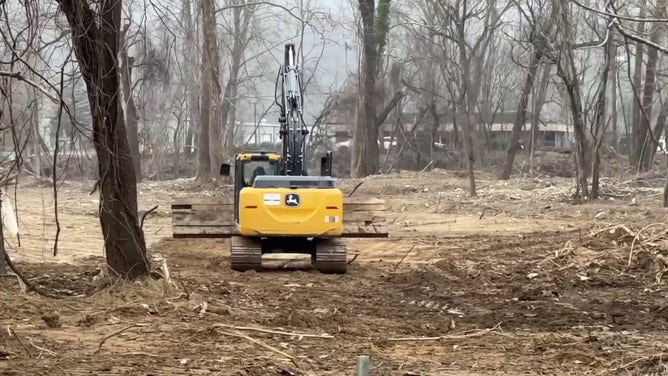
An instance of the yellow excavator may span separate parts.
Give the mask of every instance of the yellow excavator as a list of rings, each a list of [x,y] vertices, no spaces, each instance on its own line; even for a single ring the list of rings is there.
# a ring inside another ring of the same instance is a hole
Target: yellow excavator
[[[342,237],[389,237],[383,229],[385,202],[378,199],[359,199],[344,195],[335,185],[335,180],[332,176],[332,153],[328,151],[320,161],[320,175],[309,176],[306,166],[306,137],[309,133],[302,116],[303,104],[301,70],[297,64],[294,44],[286,44],[284,59],[276,81],[282,81],[281,100],[275,99],[280,109],[280,135],[282,142],[282,152],[264,151],[249,151],[236,154],[233,165],[223,164],[220,170],[221,176],[234,176],[234,197],[219,199],[192,199],[172,204],[173,238],[211,237],[230,238],[230,266],[235,271],[262,270],[262,255],[270,253],[293,253],[310,254],[313,267],[323,273],[343,274],[347,272],[347,249]]]

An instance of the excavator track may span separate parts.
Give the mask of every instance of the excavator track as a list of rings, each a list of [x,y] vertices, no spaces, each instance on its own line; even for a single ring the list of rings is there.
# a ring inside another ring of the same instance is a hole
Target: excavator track
[[[317,244],[313,265],[316,270],[325,274],[345,274],[347,271],[347,250],[345,242],[340,239],[325,239],[327,240],[322,240]]]
[[[250,237],[232,236],[230,240],[231,269],[240,272],[254,270],[258,272],[262,270],[262,248],[260,239],[248,238]]]

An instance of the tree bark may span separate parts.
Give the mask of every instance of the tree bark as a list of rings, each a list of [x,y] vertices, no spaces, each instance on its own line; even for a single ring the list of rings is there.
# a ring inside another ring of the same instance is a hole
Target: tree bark
[[[58,0],[72,30],[75,53],[85,80],[91,109],[93,128],[93,137],[98,159],[99,179],[97,184],[100,192],[99,215],[105,247],[106,259],[110,274],[115,276],[130,279],[146,276],[150,273],[150,265],[147,255],[144,234],[139,224],[137,202],[136,178],[123,117],[119,101],[120,89],[118,66],[118,54],[121,12],[122,4],[120,0],[101,0],[99,7],[100,11],[99,18],[92,10],[88,2],[84,0]]]
[[[212,94],[216,83],[211,81],[213,74],[213,49],[215,45],[215,19],[213,13],[214,9],[213,0],[204,0],[202,3],[202,54],[201,71],[200,118],[198,144],[198,157],[197,180],[207,180],[211,178],[212,162],[211,146],[214,141],[212,140],[217,134],[217,124],[212,123],[212,118],[215,122],[216,117],[212,115]]]
[[[464,114],[462,126],[462,144],[463,148],[465,165],[467,172],[469,183],[469,193],[471,197],[477,197],[477,191],[475,181],[475,161],[473,151],[473,147],[472,128],[475,121],[472,117],[472,113],[474,112],[476,107],[478,90],[474,85],[471,69],[471,62],[467,53],[464,37],[464,24],[457,24],[460,35],[459,43],[459,61],[462,67],[461,72],[461,82],[460,93],[456,113],[458,109]]]
[[[534,161],[536,145],[538,141],[539,121],[545,102],[552,69],[552,64],[545,64],[542,69],[541,78],[539,84],[537,93],[534,93],[533,102],[530,136],[530,161],[529,172],[530,176],[533,176],[534,170]]]
[[[376,76],[378,64],[378,45],[374,28],[375,14],[375,0],[359,0],[359,9],[362,20],[362,36],[363,40],[362,53],[360,64],[359,93],[357,104],[352,145],[351,174],[353,178],[359,178],[367,176],[376,172],[378,167],[377,157],[379,153],[378,141],[378,129],[375,123],[376,103],[375,91],[376,87]]]
[[[356,179],[377,173],[379,166],[379,128],[391,109],[390,106],[395,106],[401,98],[391,100],[383,111],[384,115],[377,115],[379,103],[377,99],[377,77],[380,65],[379,56],[385,45],[388,31],[389,0],[379,0],[378,11],[378,17],[376,17],[375,0],[358,0],[358,7],[362,21],[362,33],[363,45],[360,62],[359,79],[359,93],[356,108],[351,149],[351,176]]]
[[[216,22],[215,5],[214,0],[202,0],[202,12],[203,22],[202,22],[204,54],[207,65],[203,66],[203,84],[207,86],[209,98],[208,104],[209,108],[209,134],[210,172],[211,176],[217,176],[221,164],[223,160],[223,140],[222,135],[225,134],[221,117],[220,56],[216,31]]]
[[[124,47],[121,52],[123,97],[125,104],[125,110],[127,121],[127,125],[128,141],[132,156],[136,179],[138,183],[142,181],[141,166],[141,157],[139,149],[139,145],[138,124],[139,116],[132,94],[132,65],[134,62],[134,58],[127,55],[127,51]]]

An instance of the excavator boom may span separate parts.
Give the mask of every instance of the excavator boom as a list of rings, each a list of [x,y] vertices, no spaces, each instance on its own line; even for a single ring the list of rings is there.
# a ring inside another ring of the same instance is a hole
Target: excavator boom
[[[294,44],[285,45],[284,63],[279,72],[279,76],[281,83],[281,102],[275,101],[280,109],[279,121],[280,125],[280,129],[279,134],[282,141],[282,155],[284,162],[284,168],[283,173],[290,176],[307,175],[307,170],[305,165],[306,155],[306,137],[309,133],[304,121],[303,120],[303,89],[301,77],[301,69],[296,62],[296,54]]]

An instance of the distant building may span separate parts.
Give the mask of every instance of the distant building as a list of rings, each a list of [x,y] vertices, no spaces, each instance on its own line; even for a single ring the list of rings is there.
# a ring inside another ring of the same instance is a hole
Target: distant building
[[[403,133],[408,137],[423,141],[429,142],[433,136],[435,146],[442,148],[454,148],[457,143],[457,136],[464,119],[462,115],[440,114],[436,123],[432,115],[422,115],[415,113],[402,113],[400,124],[403,126]],[[475,124],[474,137],[487,137],[486,141],[489,150],[505,150],[508,146],[516,112],[492,114],[491,121],[483,122],[478,114],[472,115],[472,120]],[[538,124],[535,135],[537,147],[570,150],[574,147],[575,141],[572,126],[561,123],[549,121],[543,121]],[[327,128],[330,138],[338,147],[345,146],[349,147],[352,136],[352,124],[343,123],[328,124]],[[385,141],[383,147],[388,148],[390,144],[395,145],[400,128],[392,129],[396,126],[388,121],[381,126],[382,137]],[[531,136],[531,113],[527,113],[527,121],[521,134],[520,140],[521,144],[528,144]],[[433,128],[437,123],[437,130],[434,133]],[[395,139],[391,141],[394,132]]]

